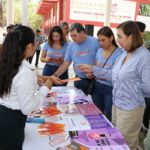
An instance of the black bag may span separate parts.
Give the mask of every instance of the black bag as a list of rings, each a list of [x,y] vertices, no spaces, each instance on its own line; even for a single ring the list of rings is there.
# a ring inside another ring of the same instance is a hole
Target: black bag
[[[85,94],[89,95],[87,94],[92,94],[94,87],[95,82],[95,78],[91,79],[90,78],[90,82],[87,89],[87,93]]]

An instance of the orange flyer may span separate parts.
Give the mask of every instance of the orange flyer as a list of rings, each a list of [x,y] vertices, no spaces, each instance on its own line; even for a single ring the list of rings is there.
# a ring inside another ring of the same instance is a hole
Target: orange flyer
[[[78,77],[76,77],[74,78],[67,79],[61,80],[61,81],[65,83],[68,82],[72,82],[82,80]]]

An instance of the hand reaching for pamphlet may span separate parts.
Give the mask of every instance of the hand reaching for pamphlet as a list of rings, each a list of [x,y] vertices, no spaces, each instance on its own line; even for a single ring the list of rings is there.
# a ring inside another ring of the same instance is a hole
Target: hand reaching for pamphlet
[[[64,82],[62,82],[62,80],[54,75],[51,75],[49,78],[52,80],[54,84],[59,85],[64,84]]]
[[[50,79],[46,80],[46,81],[43,85],[48,87],[49,89],[49,91],[52,87],[53,83],[51,79]]]
[[[38,86],[39,84],[40,86],[44,84],[45,82],[45,81],[42,77],[38,76],[37,79]]]

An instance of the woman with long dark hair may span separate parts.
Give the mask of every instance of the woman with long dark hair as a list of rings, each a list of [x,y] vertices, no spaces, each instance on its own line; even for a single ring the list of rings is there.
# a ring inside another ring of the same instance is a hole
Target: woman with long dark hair
[[[56,26],[52,27],[48,36],[48,42],[45,43],[42,50],[41,58],[41,62],[47,63],[46,64],[43,70],[43,75],[45,76],[49,76],[53,75],[62,63],[63,63],[65,54],[68,46],[68,41],[67,43],[63,34],[63,32],[60,26]],[[67,69],[60,77],[60,79],[68,79],[68,71]],[[68,84],[66,83],[62,85],[66,86]]]
[[[22,150],[22,146],[24,139],[24,131],[26,116],[36,109],[40,106],[44,98],[47,94],[53,83],[49,80],[46,81],[39,91],[37,91],[37,78],[35,73],[31,70],[31,66],[26,60],[33,55],[35,50],[35,34],[31,28],[24,26],[20,25],[15,27],[13,31],[8,34],[5,39],[0,52],[0,150]]]

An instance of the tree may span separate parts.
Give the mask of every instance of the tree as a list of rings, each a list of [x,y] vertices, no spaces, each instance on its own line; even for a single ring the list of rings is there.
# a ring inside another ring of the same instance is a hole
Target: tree
[[[37,7],[38,5],[38,1],[32,2],[34,1],[28,1],[28,25],[35,30],[41,28],[42,18],[41,16],[36,14]],[[22,15],[22,1],[18,0],[14,0],[14,11],[15,9],[14,16],[14,23],[17,24],[21,24],[22,18],[21,19]]]
[[[4,26],[3,25],[3,10],[2,7],[3,9],[2,4],[2,0],[0,0],[0,27]]]
[[[36,15],[36,12],[38,5],[39,2],[37,1],[33,3],[32,1],[29,1],[28,6],[28,16],[29,26],[31,26],[34,30],[39,29],[41,28],[42,22],[42,16],[38,15],[37,13]]]
[[[0,0],[0,27],[6,26],[6,0]]]

